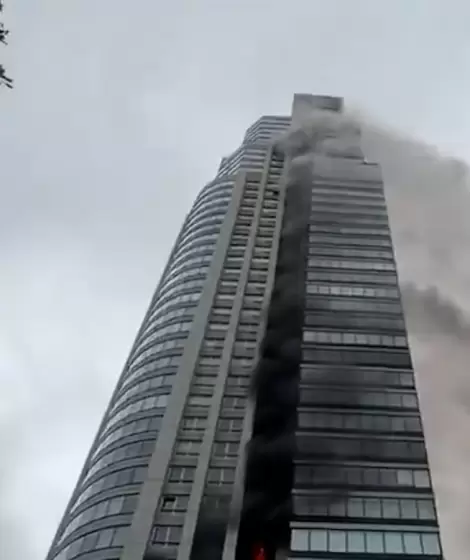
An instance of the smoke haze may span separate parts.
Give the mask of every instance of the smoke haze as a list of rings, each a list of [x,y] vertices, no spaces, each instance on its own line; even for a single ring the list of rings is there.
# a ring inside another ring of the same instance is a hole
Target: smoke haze
[[[470,412],[470,381],[466,372],[469,358],[470,321],[470,171],[465,163],[444,155],[426,144],[380,125],[356,111],[340,117],[334,114],[312,114],[311,121],[289,132],[277,145],[279,151],[294,158],[289,177],[290,184],[305,185],[311,181],[312,166],[315,158],[307,147],[317,143],[317,152],[341,152],[353,146],[358,124],[361,131],[361,146],[369,161],[379,163],[381,167],[402,293],[426,434],[446,553],[455,556],[470,546],[466,522],[470,513],[470,496],[465,471],[470,459],[470,445],[464,431]],[[289,339],[286,331],[267,332],[265,346],[277,348],[278,358],[286,344],[296,349],[296,342]],[[277,314],[279,304],[285,305],[289,298],[281,297],[293,283],[280,276],[273,297],[273,312]],[[302,231],[305,225],[300,213],[285,222],[284,231],[293,235]],[[289,251],[286,256],[280,251],[279,270],[286,272],[296,269],[296,260]],[[263,366],[262,362],[254,378],[261,393]],[[294,317],[298,311],[294,304],[282,311]],[[279,445],[288,450],[287,438],[280,435]],[[275,358],[264,367],[276,372]],[[359,398],[352,381],[351,399]],[[325,372],[325,378],[332,374],[341,376],[341,372]],[[339,142],[331,137],[336,134],[342,138]],[[279,393],[286,388],[280,385]],[[331,499],[341,499],[335,495]]]
[[[470,380],[467,372],[470,358],[468,311],[470,307],[470,179],[469,168],[465,163],[439,153],[435,148],[381,125],[363,115],[358,117],[361,124],[363,150],[369,159],[381,165],[405,312],[426,434],[434,485],[436,492],[446,557],[465,560],[461,551],[469,549],[468,521],[470,514],[470,490],[465,473],[470,462],[470,444],[466,432],[470,411]]]

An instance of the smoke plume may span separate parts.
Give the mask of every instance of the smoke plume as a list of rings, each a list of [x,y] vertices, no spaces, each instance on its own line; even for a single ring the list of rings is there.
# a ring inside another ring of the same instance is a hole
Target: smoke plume
[[[348,115],[328,114],[312,115],[312,120],[279,140],[278,151],[292,159],[286,193],[298,191],[297,204],[288,197],[283,235],[287,237],[279,251],[278,278],[271,303],[270,319],[265,341],[265,351],[254,376],[253,390],[258,400],[259,418],[255,422],[247,466],[247,481],[253,476],[253,489],[258,483],[262,491],[247,490],[246,509],[272,520],[289,514],[291,506],[287,490],[261,477],[261,471],[277,453],[288,462],[292,452],[292,411],[294,399],[295,369],[300,346],[298,323],[302,301],[298,301],[302,246],[301,239],[305,232],[305,216],[302,212],[302,185],[310,184],[312,166],[322,150],[332,154],[354,149],[355,134],[361,129],[361,146],[369,161],[378,162],[381,167],[413,356],[445,547],[448,559],[464,560],[457,555],[470,546],[465,521],[470,515],[470,492],[467,488],[465,471],[470,455],[470,446],[465,434],[470,423],[470,383],[465,372],[470,356],[467,343],[470,331],[467,315],[470,307],[470,174],[467,165],[453,158],[443,156],[434,148],[375,123],[358,113]],[[324,369],[324,378],[332,380],[330,386],[344,382],[345,372]],[[348,397],[353,401],[361,398],[357,386],[362,380],[348,377],[351,386]],[[287,212],[288,204],[296,208],[296,212]],[[325,499],[340,500],[342,496],[334,495]],[[285,477],[293,476],[286,466]],[[316,144],[316,155],[310,150]],[[329,389],[325,388],[325,400]]]
[[[445,551],[447,560],[464,560],[463,551],[470,547],[467,521],[470,515],[470,490],[466,481],[470,454],[470,443],[467,435],[470,424],[470,379],[467,374],[470,352],[468,343],[470,331],[470,172],[466,163],[440,153],[436,148],[377,123],[356,111],[353,118],[358,120],[362,131],[362,146],[367,157],[381,165],[406,317],[419,393]]]
[[[238,554],[240,558],[248,553],[248,543],[261,542],[271,550],[286,548],[289,543],[289,523],[292,513],[291,493],[293,478],[293,456],[298,445],[304,453],[314,452],[334,460],[340,451],[331,443],[312,437],[296,439],[299,374],[304,316],[305,269],[308,249],[308,229],[314,168],[319,157],[357,151],[357,125],[351,120],[332,112],[312,112],[308,120],[279,139],[273,151],[287,160],[288,170],[285,186],[285,206],[275,281],[268,316],[268,322],[259,363],[254,371],[252,394],[256,409],[252,435],[247,451],[245,492]],[[341,384],[349,405],[359,404],[361,392],[357,389],[360,381],[354,371],[345,371],[324,366],[324,377],[329,382],[324,385],[323,402],[330,400],[335,385]],[[344,498],[344,493],[336,491],[323,496],[323,502],[335,502]],[[332,480],[341,477],[341,462],[328,473]],[[315,505],[324,506],[317,496]],[[321,297],[316,304],[322,306]],[[329,311],[327,304],[323,311]]]

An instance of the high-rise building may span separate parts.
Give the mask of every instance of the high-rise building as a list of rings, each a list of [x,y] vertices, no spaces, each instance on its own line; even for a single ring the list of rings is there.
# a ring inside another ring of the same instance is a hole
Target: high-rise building
[[[248,129],[241,147],[222,161],[216,179],[204,187],[187,216],[140,329],[46,560],[242,559],[277,557],[356,560],[442,559],[437,519],[379,166],[366,162],[360,148],[360,131],[342,118],[342,99],[295,94],[291,116],[263,116]]]

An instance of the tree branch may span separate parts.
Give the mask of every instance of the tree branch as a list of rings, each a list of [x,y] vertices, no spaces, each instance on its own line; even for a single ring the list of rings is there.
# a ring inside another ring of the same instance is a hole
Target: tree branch
[[[13,80],[6,75],[5,70],[2,64],[0,64],[0,88],[2,85],[12,89],[13,87]],[[6,38],[10,32],[4,28],[4,24],[0,21],[0,43],[7,45]],[[0,0],[0,12],[2,12],[4,8],[2,0]]]

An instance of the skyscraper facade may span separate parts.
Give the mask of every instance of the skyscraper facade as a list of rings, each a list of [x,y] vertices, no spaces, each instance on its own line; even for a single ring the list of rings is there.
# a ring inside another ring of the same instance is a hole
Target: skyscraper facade
[[[364,160],[360,147],[360,131],[353,125],[341,125],[342,99],[296,94],[290,117],[263,116],[248,129],[241,147],[222,161],[216,179],[203,188],[184,222],[48,554],[47,560],[150,560],[155,557],[179,560],[267,558],[275,554],[291,558],[344,559],[442,559],[439,532],[382,184],[379,167]],[[336,117],[318,119],[318,109]]]

